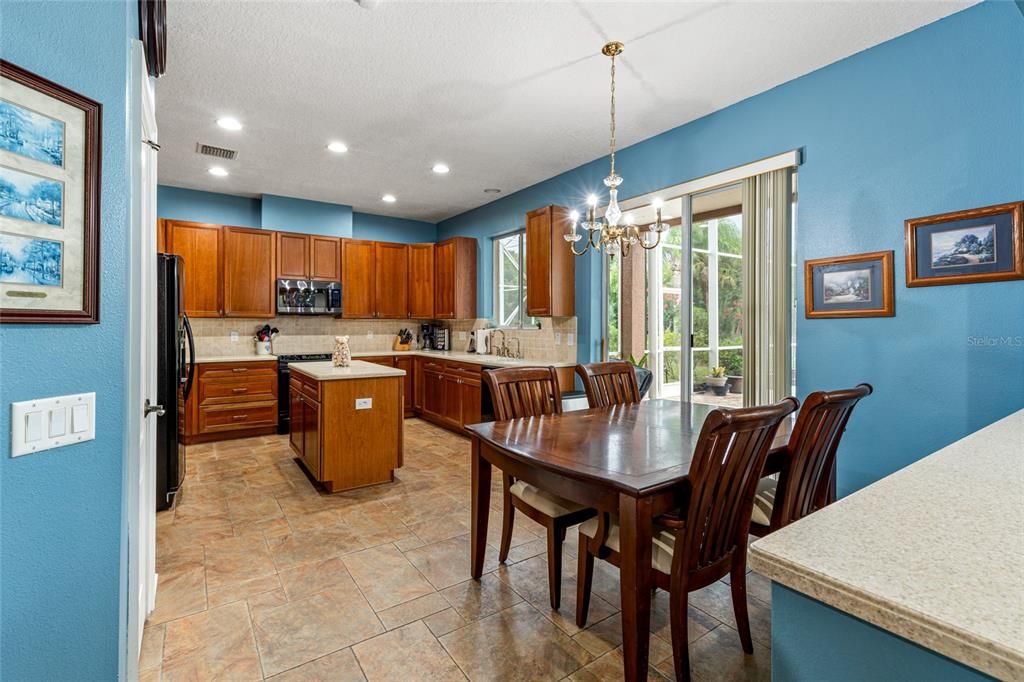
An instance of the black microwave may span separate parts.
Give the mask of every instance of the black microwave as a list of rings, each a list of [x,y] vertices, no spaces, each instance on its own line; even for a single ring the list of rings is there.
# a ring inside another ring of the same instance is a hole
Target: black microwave
[[[340,282],[319,280],[277,279],[277,305],[276,309],[278,314],[319,315],[340,315],[342,311],[342,291]]]

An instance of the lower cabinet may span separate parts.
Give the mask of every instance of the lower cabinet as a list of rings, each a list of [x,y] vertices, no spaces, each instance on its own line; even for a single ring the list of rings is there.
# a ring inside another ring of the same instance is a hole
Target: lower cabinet
[[[185,408],[185,443],[190,444],[276,433],[278,415],[277,360],[232,363],[205,363],[197,365],[194,384]]]
[[[289,392],[290,410],[290,429],[289,440],[291,448],[302,461],[314,477],[319,479],[322,471],[321,450],[320,444],[322,427],[320,403],[309,396],[313,391],[301,375],[293,375],[290,380]]]
[[[444,427],[461,432],[467,425],[481,422],[482,409],[481,368],[475,365],[450,361],[425,360],[422,364],[422,379],[415,388],[422,393],[422,401],[421,416]]]
[[[406,372],[404,379],[403,406],[404,416],[409,417],[413,416],[415,412],[415,370],[413,358],[408,356],[396,356],[395,361],[395,367]]]

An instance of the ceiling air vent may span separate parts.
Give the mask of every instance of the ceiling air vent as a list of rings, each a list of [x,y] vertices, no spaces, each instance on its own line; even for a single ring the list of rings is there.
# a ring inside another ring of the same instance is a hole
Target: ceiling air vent
[[[197,143],[197,152],[200,154],[228,160],[235,160],[238,151],[229,149],[201,143]]]

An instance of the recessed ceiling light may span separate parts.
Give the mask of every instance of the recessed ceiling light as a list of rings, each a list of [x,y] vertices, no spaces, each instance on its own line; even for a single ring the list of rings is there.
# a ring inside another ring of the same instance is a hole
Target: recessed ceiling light
[[[220,166],[213,166],[208,169],[208,172],[212,175],[220,177],[226,176],[229,174],[227,170]]]
[[[243,126],[238,120],[232,117],[222,117],[217,120],[217,124],[221,127],[228,130],[235,131],[241,130]]]
[[[328,144],[327,148],[331,151],[337,153],[344,153],[348,151],[348,147],[343,142],[337,141],[333,141]]]
[[[450,167],[443,163],[436,163],[432,169],[434,173],[439,174],[446,174],[450,172]]]
[[[501,190],[497,188],[485,188],[482,192],[489,194],[496,194],[501,193]]]
[[[391,194],[384,194],[381,198],[381,200],[387,203],[395,203],[397,200],[395,196]]]

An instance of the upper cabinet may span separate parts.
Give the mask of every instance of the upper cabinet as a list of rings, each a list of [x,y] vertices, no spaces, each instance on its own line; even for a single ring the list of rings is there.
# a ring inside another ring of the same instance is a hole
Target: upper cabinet
[[[339,238],[305,234],[277,232],[277,277],[287,279],[340,281],[341,255],[341,242]]]
[[[389,319],[406,318],[410,316],[408,301],[409,280],[408,276],[409,260],[409,247],[404,244],[377,242],[375,246],[375,303],[376,317]]]
[[[342,245],[342,315],[346,318],[376,318],[376,305],[375,296],[376,280],[375,273],[376,243],[372,241],[345,239]]]
[[[417,319],[430,319],[434,317],[435,269],[435,244],[411,244],[409,248],[408,295],[409,317]]]
[[[275,289],[276,241],[274,232],[255,229],[224,227],[222,236],[223,246],[223,315],[230,317],[271,317],[275,315]]]
[[[435,245],[435,278],[434,317],[438,319],[470,319],[476,317],[476,255],[477,245],[475,239],[466,237],[455,237]]]
[[[530,316],[543,317],[570,317],[575,315],[575,259],[568,244],[563,239],[571,224],[568,209],[557,206],[547,206],[527,213],[525,230],[526,250],[527,311]]]
[[[220,225],[176,221],[168,220],[165,224],[166,252],[180,256],[184,264],[183,291],[183,307],[186,314],[193,317],[219,317],[223,315],[222,263],[222,231]]]
[[[316,280],[341,281],[341,242],[340,238],[309,235],[309,244],[310,278]]]

